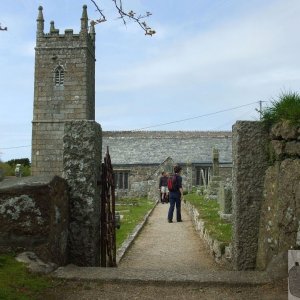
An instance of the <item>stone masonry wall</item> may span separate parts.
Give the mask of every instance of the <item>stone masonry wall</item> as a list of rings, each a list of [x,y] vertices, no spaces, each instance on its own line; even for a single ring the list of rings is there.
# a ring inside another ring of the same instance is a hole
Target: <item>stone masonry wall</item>
[[[62,135],[64,128],[64,122],[35,122],[32,126],[32,165],[31,169],[32,175],[42,174],[45,175],[50,175],[57,174],[61,176],[63,167],[62,159],[63,151],[63,144]]]
[[[29,177],[9,179],[0,183],[0,249],[19,251],[34,251],[44,262],[52,262],[58,265],[65,265],[67,262],[67,245],[69,210],[69,205],[68,190],[66,181],[59,177],[43,176]]]
[[[158,199],[158,190],[159,180],[162,170],[171,173],[175,164],[172,158],[169,158],[159,165],[158,164],[144,165],[112,165],[115,172],[125,171],[129,172],[129,189],[116,189],[116,195],[117,199],[121,198],[132,197],[144,197],[148,195],[151,199]],[[195,184],[196,180],[195,166],[188,164],[181,164],[182,168],[183,186],[186,191],[190,191]],[[232,177],[232,167],[224,167],[220,166],[220,176],[225,180]],[[114,161],[114,157],[112,157],[112,162]]]
[[[65,123],[64,146],[63,155],[64,171],[63,176],[67,181],[70,188],[70,212],[69,235],[69,261],[79,266],[100,266],[100,201],[101,191],[99,181],[101,178],[101,126],[94,121],[71,121]]]
[[[233,196],[233,202],[232,204],[233,214],[232,218],[233,222],[233,240],[232,244],[233,250],[233,267],[237,270],[255,269],[256,265],[256,259],[258,244],[258,237],[260,214],[263,192],[264,181],[268,158],[266,149],[267,149],[268,134],[263,128],[262,123],[258,122],[244,121],[237,121],[233,127]]]
[[[129,171],[129,187],[127,190],[119,189],[116,190],[116,194],[117,198],[136,197],[146,197],[147,195],[152,199],[159,199],[159,194],[158,190],[159,184],[159,179],[163,170],[172,174],[173,168],[175,164],[172,158],[167,158],[163,163],[159,165],[155,164],[149,165],[114,165],[113,167],[115,172],[122,171]],[[193,175],[193,166],[185,164],[182,167],[183,186],[185,190],[191,190],[193,180],[196,179],[192,177]],[[113,156],[112,161],[113,163]]]
[[[219,175],[225,183],[226,179],[227,180],[231,181],[232,179],[232,168],[231,164],[230,166],[224,166],[220,165],[219,171]]]
[[[114,172],[129,171],[128,183],[129,181],[128,189],[116,189],[116,199],[126,198],[131,197],[146,197],[148,193],[148,180],[157,169],[158,165],[114,165],[114,158],[112,155],[111,158]]]
[[[287,271],[287,255],[283,255],[290,249],[300,248],[300,128],[296,126],[292,126],[285,122],[276,124],[272,129],[270,133],[270,165],[267,170],[264,185],[264,194],[260,222],[258,255],[257,256],[257,268],[263,270],[274,265],[278,265],[278,258],[285,257],[284,262],[285,274]]]
[[[158,188],[159,188],[159,182],[162,172],[172,173],[174,164],[174,162],[172,158],[168,157],[164,162],[157,167],[155,171],[149,179],[148,182],[148,198],[155,201],[160,201],[160,192]]]

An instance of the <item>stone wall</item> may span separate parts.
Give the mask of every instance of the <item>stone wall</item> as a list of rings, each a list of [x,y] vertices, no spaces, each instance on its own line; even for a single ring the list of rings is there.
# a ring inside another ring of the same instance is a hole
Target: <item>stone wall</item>
[[[233,136],[233,238],[233,260],[234,268],[239,270],[252,269],[267,270],[273,276],[287,276],[287,250],[300,248],[300,125],[292,125],[286,121],[274,125],[269,132],[260,122],[238,122],[234,125]]]
[[[257,260],[257,268],[262,270],[266,269],[269,264],[274,264],[277,257],[285,257],[285,272],[287,272],[287,256],[281,255],[290,249],[300,247],[300,131],[299,126],[292,126],[287,123],[279,123],[272,128],[270,136],[269,160],[271,165],[268,167],[264,183],[264,194],[262,206],[262,211],[260,220],[259,241]]]
[[[69,213],[69,202],[67,185],[66,181],[59,177],[41,176],[30,177],[7,179],[0,183],[0,248],[7,250],[22,251],[33,251],[42,259],[47,262],[52,262],[58,265],[63,265],[67,263],[67,244]]]
[[[158,199],[159,195],[158,189],[159,185],[159,179],[163,170],[171,174],[172,174],[173,168],[175,164],[172,158],[167,158],[162,164],[138,165],[114,165],[113,167],[115,172],[125,171],[129,171],[129,185],[127,190],[123,189],[117,189],[116,194],[117,198],[138,197],[145,197],[147,196],[152,199]],[[190,164],[183,164],[182,168],[183,186],[185,190],[191,190],[195,179],[193,176],[194,172],[194,167]],[[112,161],[113,163],[113,156]]]
[[[219,170],[219,176],[223,179],[221,180],[225,182],[228,181],[232,181],[232,166],[231,164],[227,166],[223,165],[220,165]]]
[[[56,174],[60,176],[62,175],[63,163],[62,164],[63,146],[62,136],[64,129],[64,122],[60,121],[54,122],[34,122],[32,126],[32,161],[31,172],[33,176],[38,175],[51,175]]]
[[[99,266],[100,262],[100,201],[101,191],[99,183],[101,176],[101,126],[94,121],[70,121],[65,124],[63,159],[64,167],[63,175],[69,185],[70,191],[70,212],[69,235],[69,258],[70,262],[80,266]]]
[[[162,176],[162,172],[166,172],[171,174],[173,171],[174,162],[172,158],[168,157],[163,163],[158,166],[156,170],[151,176],[148,181],[148,198],[153,200],[156,201],[160,201],[160,197],[159,184],[160,177]]]
[[[137,165],[119,165],[113,164],[114,171],[117,172],[127,171],[129,174],[128,180],[129,182],[128,189],[116,189],[116,195],[117,199],[132,197],[144,197],[148,196],[155,199],[159,196],[158,191],[159,179],[163,170],[172,174],[173,168],[175,164],[172,158],[168,158],[161,164]],[[191,191],[192,187],[195,186],[196,178],[196,167],[191,164],[180,164],[182,168],[182,172],[183,184],[184,190]],[[232,173],[232,168],[225,166],[220,166],[220,178],[225,181],[229,177],[231,181]],[[112,157],[112,164],[114,160],[114,157]]]
[[[114,156],[111,156],[113,167],[114,172],[126,171],[129,173],[128,182],[128,189],[116,189],[116,198],[118,199],[132,197],[147,197],[148,191],[149,190],[148,183],[149,178],[155,173],[158,167],[158,164],[144,165],[114,165]]]
[[[233,267],[238,270],[256,269],[256,259],[258,244],[258,238],[259,224],[263,192],[265,173],[267,168],[268,158],[266,149],[268,144],[268,135],[261,122],[241,121],[237,121],[233,127],[233,178],[232,186],[233,198],[232,207],[233,213],[232,217],[233,223],[233,240],[232,244],[233,250]]]

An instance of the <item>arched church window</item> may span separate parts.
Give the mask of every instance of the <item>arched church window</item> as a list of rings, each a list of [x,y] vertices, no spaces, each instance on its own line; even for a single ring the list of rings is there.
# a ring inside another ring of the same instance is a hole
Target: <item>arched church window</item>
[[[63,86],[64,82],[64,70],[62,66],[58,66],[55,70],[55,85],[58,86]]]

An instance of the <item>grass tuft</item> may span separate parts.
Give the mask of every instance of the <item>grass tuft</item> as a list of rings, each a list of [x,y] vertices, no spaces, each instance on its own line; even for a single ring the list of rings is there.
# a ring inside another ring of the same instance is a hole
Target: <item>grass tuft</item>
[[[261,111],[262,115],[262,121],[269,127],[278,122],[283,121],[288,121],[292,124],[296,125],[300,125],[300,95],[296,92],[290,92],[288,93],[284,93],[279,96],[278,100],[271,100],[272,106],[266,108]]]

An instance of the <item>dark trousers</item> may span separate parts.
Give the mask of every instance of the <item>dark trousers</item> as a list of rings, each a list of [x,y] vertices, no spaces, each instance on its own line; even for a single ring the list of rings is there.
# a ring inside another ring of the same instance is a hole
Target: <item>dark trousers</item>
[[[181,204],[180,195],[178,195],[174,193],[174,195],[171,191],[169,195],[170,208],[169,206],[168,216],[168,220],[170,220],[170,222],[173,218],[173,215],[175,206],[176,204],[176,217],[177,221],[181,221]]]

